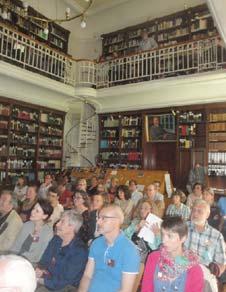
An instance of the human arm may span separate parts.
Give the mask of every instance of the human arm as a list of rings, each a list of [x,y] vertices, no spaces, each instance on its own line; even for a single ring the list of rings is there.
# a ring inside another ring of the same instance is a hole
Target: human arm
[[[87,248],[77,246],[73,245],[61,248],[57,253],[55,265],[51,267],[48,267],[49,275],[44,275],[44,283],[45,287],[49,289],[54,291],[62,289],[68,285],[78,286],[84,271],[87,261]]]
[[[204,279],[203,272],[200,266],[201,265],[196,265],[188,270],[185,285],[185,292],[202,292],[204,288]]]
[[[82,279],[81,279],[79,287],[78,292],[84,292],[88,291],[90,283],[91,280],[93,275],[95,266],[95,262],[94,259],[90,258],[89,258],[83,275]]]
[[[145,266],[145,269],[143,277],[142,284],[141,292],[154,292],[154,276],[155,270],[160,254],[159,250],[158,252],[154,252],[149,255]]]
[[[11,249],[23,225],[23,223],[20,217],[16,212],[17,211],[12,210],[11,213],[7,219],[6,222],[1,225],[0,232],[0,251],[5,251]]]
[[[137,275],[138,274],[134,274],[124,273],[123,272],[121,284],[121,288],[120,288],[119,292],[129,292],[133,291],[133,289]]]

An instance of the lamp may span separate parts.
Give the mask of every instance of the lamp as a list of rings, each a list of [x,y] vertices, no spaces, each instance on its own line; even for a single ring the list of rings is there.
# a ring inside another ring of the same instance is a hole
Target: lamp
[[[88,3],[87,7],[81,12],[78,14],[71,16],[71,10],[68,6],[65,11],[65,18],[61,18],[49,19],[33,16],[28,14],[28,3],[25,1],[23,1],[23,5],[25,17],[32,19],[38,20],[44,23],[48,23],[47,24],[54,22],[60,23],[64,22],[68,22],[78,18],[81,18],[81,27],[84,28],[86,27],[85,14],[90,8],[92,5],[94,1],[95,0],[83,0]]]

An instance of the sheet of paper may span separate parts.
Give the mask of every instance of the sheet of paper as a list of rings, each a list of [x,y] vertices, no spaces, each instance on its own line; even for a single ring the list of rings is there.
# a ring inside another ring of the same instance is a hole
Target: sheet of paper
[[[150,229],[152,225],[157,223],[160,227],[162,220],[162,219],[153,214],[149,214],[147,218],[146,217],[147,225],[147,226],[142,227],[139,233],[138,232],[138,237],[142,238],[146,241],[153,244],[155,237],[154,233]]]
[[[171,198],[172,193],[171,182],[170,178],[170,174],[165,174],[165,181],[166,191],[168,195],[168,198]]]

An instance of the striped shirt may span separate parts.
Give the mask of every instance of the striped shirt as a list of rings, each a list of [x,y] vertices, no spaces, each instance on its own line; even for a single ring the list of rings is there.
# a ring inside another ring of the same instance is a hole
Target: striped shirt
[[[171,216],[179,216],[186,221],[189,220],[190,216],[190,208],[185,205],[181,203],[179,207],[179,208],[175,206],[177,205],[171,204],[169,205],[166,211],[166,215]]]

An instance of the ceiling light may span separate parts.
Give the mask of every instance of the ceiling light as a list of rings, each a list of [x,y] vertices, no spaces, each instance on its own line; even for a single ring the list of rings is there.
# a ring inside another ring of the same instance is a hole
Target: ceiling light
[[[80,28],[84,28],[82,29],[86,28],[86,22],[84,18],[84,15],[81,20],[80,26],[82,27]]]

